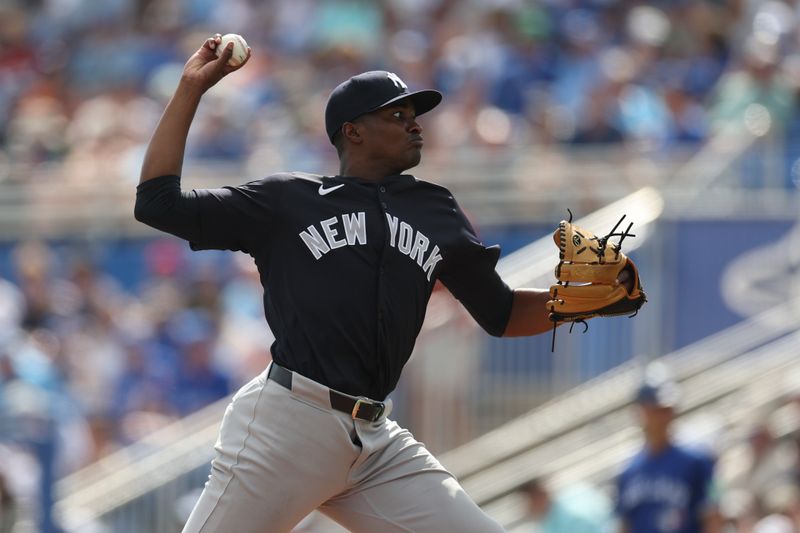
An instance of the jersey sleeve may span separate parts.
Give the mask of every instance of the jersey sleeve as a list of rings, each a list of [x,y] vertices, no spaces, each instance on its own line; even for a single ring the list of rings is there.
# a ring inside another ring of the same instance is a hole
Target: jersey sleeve
[[[625,485],[625,476],[623,472],[615,477],[614,482],[613,510],[615,515],[620,519],[624,521],[627,519],[628,510],[623,506],[623,497]]]
[[[197,189],[181,192],[179,176],[163,176],[143,182],[137,188],[135,215],[138,220],[151,226],[189,241],[192,250],[215,249],[252,252],[266,237],[268,229],[273,225],[279,200],[281,179],[272,177],[238,186],[213,189]]]
[[[701,517],[708,512],[717,508],[719,504],[719,489],[716,483],[715,474],[715,466],[716,462],[714,457],[702,455],[697,459],[695,470],[696,473],[693,491],[697,496],[697,507]]]
[[[513,292],[494,269],[500,256],[500,246],[486,246],[482,243],[461,209],[456,205],[456,216],[461,227],[458,242],[446,258],[439,278],[450,291],[462,304],[481,327],[493,336],[501,336],[504,332],[510,316],[513,300]]]

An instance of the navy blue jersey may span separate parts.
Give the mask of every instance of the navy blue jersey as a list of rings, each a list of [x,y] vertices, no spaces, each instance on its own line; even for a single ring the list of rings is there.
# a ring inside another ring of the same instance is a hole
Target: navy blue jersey
[[[701,452],[671,445],[661,453],[654,455],[645,450],[636,455],[617,480],[617,493],[616,512],[633,533],[701,533],[704,513],[714,504],[712,499],[714,459]]]
[[[351,177],[325,177],[301,173],[283,173],[239,186],[181,192],[178,176],[164,176],[143,182],[137,189],[136,216],[142,222],[190,241],[192,249],[242,250],[254,257],[263,284],[265,313],[276,340],[271,349],[275,362],[335,389],[351,394],[381,399],[394,389],[420,330],[435,281],[439,278],[489,334],[502,335],[510,315],[513,293],[495,271],[500,247],[484,247],[448,189],[405,175],[390,176],[378,183]]]

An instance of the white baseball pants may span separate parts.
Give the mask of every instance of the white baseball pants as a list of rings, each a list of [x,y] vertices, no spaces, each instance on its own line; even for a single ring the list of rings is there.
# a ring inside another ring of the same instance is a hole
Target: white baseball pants
[[[329,388],[294,373],[291,391],[268,378],[266,370],[236,393],[223,418],[209,479],[184,529],[184,533],[286,533],[316,508],[353,532],[474,533],[503,532],[502,527],[488,516],[471,500],[451,474],[406,430],[384,416],[374,422],[353,419],[350,415],[330,408]]]

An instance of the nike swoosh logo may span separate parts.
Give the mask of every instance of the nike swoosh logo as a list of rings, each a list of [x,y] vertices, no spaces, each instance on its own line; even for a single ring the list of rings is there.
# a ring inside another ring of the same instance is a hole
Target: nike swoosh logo
[[[322,196],[326,195],[344,186],[346,184],[340,184],[326,189],[324,184],[321,184],[318,190],[319,195]]]

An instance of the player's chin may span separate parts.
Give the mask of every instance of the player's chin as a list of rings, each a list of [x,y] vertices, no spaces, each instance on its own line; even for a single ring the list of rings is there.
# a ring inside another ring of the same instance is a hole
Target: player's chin
[[[407,160],[409,166],[407,167],[410,168],[416,166],[420,163],[421,159],[421,146],[414,146],[408,151],[408,155]]]

